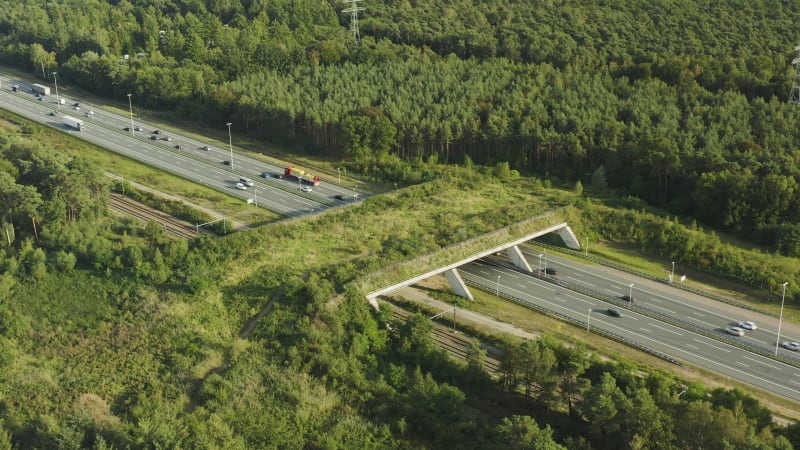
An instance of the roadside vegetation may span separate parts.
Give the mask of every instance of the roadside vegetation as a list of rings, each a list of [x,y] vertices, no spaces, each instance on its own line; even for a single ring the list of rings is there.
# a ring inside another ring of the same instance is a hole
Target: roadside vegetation
[[[139,107],[220,129],[229,121],[245,143],[269,142],[356,182],[380,184],[377,196],[316,216],[282,221],[215,192],[78,143],[6,113],[0,125],[0,448],[313,448],[800,449],[800,425],[777,426],[761,402],[739,390],[712,388],[620,358],[600,360],[578,341],[548,333],[540,341],[504,343],[503,375],[495,381],[478,370],[479,350],[463,365],[450,360],[432,346],[426,317],[394,325],[387,311],[372,311],[363,292],[449,258],[442,249],[471,250],[475,238],[554,210],[594,244],[623,247],[773,292],[788,280],[787,307],[796,310],[800,301],[800,134],[800,110],[785,102],[792,83],[792,43],[784,33],[800,20],[796,5],[737,1],[475,2],[433,0],[423,5],[391,1],[366,5],[360,45],[353,45],[341,3],[333,0],[107,2],[96,0],[8,2],[0,11],[0,60],[50,84],[56,71],[60,85],[119,102],[130,92]],[[105,171],[186,197],[235,219],[268,226],[220,237],[185,241],[166,238],[158,226],[110,218],[105,204],[111,185]]]
[[[565,211],[571,222],[593,213],[575,208],[586,204],[576,192],[545,188],[541,181],[511,176],[500,178],[494,169],[442,166],[450,177],[366,199],[358,205],[214,239],[169,240],[149,226],[133,227],[107,217],[103,203],[111,184],[99,168],[78,157],[47,149],[24,124],[5,123],[2,156],[7,180],[2,190],[7,214],[2,225],[10,237],[4,248],[0,318],[3,353],[0,365],[1,440],[20,448],[251,448],[256,447],[385,448],[503,448],[539,445],[549,448],[722,448],[726,445],[789,449],[799,430],[772,425],[770,412],[750,395],[738,390],[714,389],[624,360],[599,359],[578,342],[550,336],[531,343],[503,342],[503,375],[494,380],[478,369],[481,352],[474,352],[466,366],[450,360],[434,347],[424,315],[389,329],[390,315],[371,311],[358,284],[387,266],[434,253],[555,208]],[[702,436],[687,432],[702,426]],[[36,205],[20,201],[40,198]]]

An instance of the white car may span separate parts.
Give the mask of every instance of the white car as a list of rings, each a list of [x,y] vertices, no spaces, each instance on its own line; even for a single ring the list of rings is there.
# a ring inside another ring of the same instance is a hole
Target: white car
[[[736,336],[744,336],[745,332],[746,331],[742,328],[733,326],[730,326],[724,329],[729,334]]]
[[[781,343],[781,346],[787,349],[794,351],[800,351],[800,342],[791,341],[788,341]]]
[[[246,190],[247,188],[248,187],[244,184],[240,182],[237,182],[235,185],[236,188],[240,190]]]
[[[309,186],[305,186],[301,188],[302,193],[303,192],[312,192],[312,188]]]
[[[747,330],[756,330],[757,326],[754,322],[750,321],[742,321],[738,323],[738,327],[743,328]]]

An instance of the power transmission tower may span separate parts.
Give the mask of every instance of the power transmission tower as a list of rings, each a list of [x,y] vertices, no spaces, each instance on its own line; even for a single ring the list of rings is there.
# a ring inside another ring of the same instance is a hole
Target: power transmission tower
[[[350,3],[350,7],[343,10],[342,12],[351,14],[350,30],[353,34],[354,40],[357,46],[360,42],[360,36],[358,22],[358,12],[366,9],[363,7],[359,7],[357,2],[361,1],[363,0],[341,0],[345,3]]]
[[[800,105],[800,44],[794,48],[796,55],[792,62],[794,69],[794,75],[792,88],[789,100],[790,104]]]

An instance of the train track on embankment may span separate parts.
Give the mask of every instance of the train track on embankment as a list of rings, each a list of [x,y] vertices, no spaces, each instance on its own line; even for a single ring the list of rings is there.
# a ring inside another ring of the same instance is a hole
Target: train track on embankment
[[[156,210],[119,194],[111,193],[109,201],[109,208],[117,213],[133,217],[146,223],[153,220],[159,223],[167,234],[178,238],[193,239],[206,234],[202,229],[199,234],[195,227],[190,223],[180,220],[161,211]]]
[[[432,332],[432,338],[436,346],[448,353],[452,357],[466,361],[468,349],[472,346],[471,338],[450,328],[446,327],[434,322]],[[501,355],[497,350],[485,345],[481,345],[486,351],[486,355],[484,359],[484,370],[491,375],[500,374],[500,361]],[[393,316],[395,320],[405,322],[411,314],[404,310],[393,308]]]

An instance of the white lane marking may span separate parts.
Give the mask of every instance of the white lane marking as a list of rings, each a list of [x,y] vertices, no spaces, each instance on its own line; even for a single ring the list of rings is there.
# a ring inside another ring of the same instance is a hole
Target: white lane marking
[[[571,298],[588,304],[592,306],[596,306],[596,303],[592,301],[591,301],[578,297],[569,294],[565,294],[565,296]]]
[[[648,333],[652,333],[652,331],[648,329],[644,328],[641,328],[640,326],[640,330],[641,330]]]
[[[663,301],[659,299],[654,298],[650,298],[647,300],[652,302],[659,303],[663,303]]]
[[[511,273],[504,273],[503,276],[506,276],[517,279],[520,277]]]
[[[660,307],[656,305],[651,305],[654,307],[673,314],[676,314],[676,312],[668,309],[666,308]]]
[[[490,275],[490,273],[486,271],[481,270],[481,271],[478,272],[481,273],[482,273],[486,275]]]
[[[692,311],[692,314],[702,317],[705,317],[705,314],[700,313]]]
[[[742,365],[742,366],[750,368],[748,367],[751,367],[747,364],[737,361],[736,364]]]
[[[730,352],[731,350],[716,346],[707,342],[703,342],[703,341],[697,339],[693,339],[694,341],[702,344],[707,345],[713,348],[727,352]]]
[[[665,331],[675,334],[679,336],[681,336],[684,334],[665,328],[653,323],[649,323],[649,325],[662,330]]]
[[[588,286],[595,286],[594,284],[586,282],[582,280],[579,280],[573,277],[569,276],[566,278],[574,280],[581,283],[582,284]]]
[[[518,287],[524,288],[528,287],[527,285],[520,283],[518,283],[514,284]]]
[[[800,382],[795,381],[793,380],[789,380],[790,382],[795,384],[800,385]]]
[[[686,344],[688,348],[689,347],[692,348],[696,350],[700,350],[700,348],[696,346],[690,344]]]
[[[741,356],[744,358],[752,361],[778,370],[782,370],[781,368],[755,359],[747,356]]]
[[[758,339],[752,338],[748,336],[748,339],[764,344],[769,344],[768,342]]]

